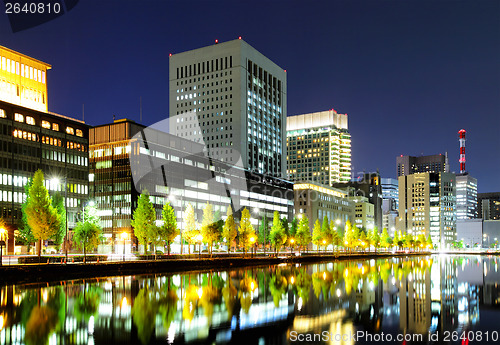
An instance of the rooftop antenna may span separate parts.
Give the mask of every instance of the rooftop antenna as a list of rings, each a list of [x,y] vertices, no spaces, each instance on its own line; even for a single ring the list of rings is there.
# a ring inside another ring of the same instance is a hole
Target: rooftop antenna
[[[460,170],[460,174],[464,174],[466,172],[465,167],[465,161],[466,163],[465,154],[465,146],[466,136],[466,132],[463,128],[457,133],[459,134],[460,152],[459,158]]]
[[[115,115],[113,113],[113,121],[115,121]]]

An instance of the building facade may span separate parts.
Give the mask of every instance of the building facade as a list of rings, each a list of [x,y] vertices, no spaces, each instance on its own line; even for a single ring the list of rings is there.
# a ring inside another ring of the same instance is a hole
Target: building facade
[[[244,170],[208,157],[203,151],[204,145],[151,128],[147,128],[130,120],[122,119],[110,124],[95,127],[90,130],[90,197],[97,203],[103,226],[104,233],[108,246],[105,250],[120,253],[124,250],[120,239],[121,233],[126,233],[131,240],[132,248],[126,241],[127,251],[139,248],[130,223],[133,212],[137,206],[137,199],[142,191],[147,190],[156,210],[158,220],[161,219],[161,211],[165,202],[170,202],[174,208],[181,233],[184,228],[183,217],[188,203],[193,206],[198,222],[201,222],[203,211],[209,201],[215,212],[219,212],[224,219],[229,205],[233,207],[235,218],[239,219],[244,206],[251,211],[253,227],[257,228],[260,219],[266,216],[271,219],[275,210],[283,217],[291,218],[293,214],[293,192],[291,182]],[[179,249],[180,237],[176,242]]]
[[[398,181],[399,187],[399,211],[398,228],[404,233],[408,233],[412,235],[417,235],[424,234],[426,237],[430,235],[434,245],[443,248],[449,247],[450,243],[456,240],[456,181],[454,173],[417,173],[399,177]]]
[[[355,205],[355,213],[353,225],[354,223],[358,228],[363,229],[368,232],[367,233],[373,229],[375,225],[374,216],[374,205],[369,202],[368,198],[361,196],[356,197],[348,197]]]
[[[286,178],[286,135],[287,105],[286,74],[284,70],[241,39],[220,43],[170,56],[169,70],[170,74],[169,100],[170,108],[170,133],[206,145],[205,149],[209,156],[226,163],[236,164],[235,157],[241,156],[242,168],[264,174]]]
[[[44,112],[48,112],[47,81],[46,75],[47,70],[51,69],[51,65],[2,46],[0,46],[0,100],[15,105]]]
[[[21,250],[15,243],[16,231],[22,217],[21,207],[26,197],[24,186],[39,168],[44,172],[45,184],[52,196],[58,191],[63,197],[67,196],[66,202],[68,225],[70,230],[76,225],[77,215],[81,210],[88,195],[88,127],[84,122],[65,116],[47,112],[47,88],[46,71],[50,69],[50,65],[0,46],[0,148],[0,215],[7,221],[9,233],[7,252],[11,254]]]
[[[478,193],[478,212],[479,216],[484,220],[500,220],[500,191],[495,193]]]
[[[334,220],[338,226],[344,227],[347,220],[354,224],[355,214],[355,203],[348,198],[348,192],[336,188],[310,183],[306,181],[300,181],[293,184],[295,214],[298,218],[304,215],[308,217],[309,221],[309,227],[312,232],[315,221],[318,219],[322,222],[325,215],[330,220]]]
[[[289,116],[287,120],[287,147],[288,153],[287,160],[288,164],[287,171],[290,181],[307,181],[320,184],[333,186],[334,183],[347,182],[351,180],[351,137],[348,130],[348,121],[347,114],[338,114],[334,109],[327,111],[299,115]]]
[[[477,179],[471,176],[467,173],[456,175],[456,180],[457,220],[473,219],[478,218],[477,186]]]
[[[403,156],[403,155],[396,157],[397,172],[397,176],[404,176],[416,173],[427,172],[449,172],[449,165],[447,155],[439,154],[434,155],[420,156],[419,157],[411,156]]]
[[[332,187],[348,191],[350,196],[359,197],[366,197],[370,203],[374,206],[374,226],[376,226],[381,233],[382,229],[382,222],[383,218],[382,205],[382,192],[381,179],[379,173],[375,172],[376,173],[364,173],[355,180],[344,183],[334,183]]]

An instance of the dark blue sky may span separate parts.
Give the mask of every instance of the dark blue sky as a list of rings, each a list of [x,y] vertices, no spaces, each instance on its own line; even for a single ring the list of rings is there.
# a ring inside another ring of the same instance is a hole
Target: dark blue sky
[[[449,152],[452,172],[458,170],[458,129],[467,129],[467,170],[478,179],[479,192],[500,191],[500,1],[351,1],[132,1],[84,0],[63,16],[40,26],[13,34],[6,15],[0,12],[0,44],[47,62],[54,66],[48,75],[49,89],[49,110],[77,118],[82,117],[82,104],[85,104],[85,121],[92,125],[111,122],[113,114],[139,121],[139,97],[142,96],[144,124],[148,125],[168,117],[168,55],[212,44],[214,40],[225,41],[241,37],[288,72],[288,115],[332,109],[348,114],[353,143],[353,166],[355,172],[379,170],[384,177],[396,177],[395,157],[400,154],[417,155]]]

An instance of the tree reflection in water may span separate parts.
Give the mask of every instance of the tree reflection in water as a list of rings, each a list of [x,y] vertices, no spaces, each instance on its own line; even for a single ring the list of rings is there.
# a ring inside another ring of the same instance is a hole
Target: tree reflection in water
[[[398,308],[405,302],[407,308],[413,308],[412,303],[426,303],[432,286],[443,286],[439,279],[429,281],[431,269],[443,279],[449,279],[441,272],[455,272],[457,265],[463,266],[468,264],[468,260],[457,261],[449,258],[444,265],[441,260],[436,265],[432,259],[417,258],[411,259],[391,258],[382,260],[341,261],[311,265],[271,266],[266,268],[238,269],[222,272],[193,273],[184,275],[158,276],[115,277],[43,287],[9,287],[13,292],[7,295],[2,289],[2,296],[7,296],[7,304],[0,310],[3,314],[5,334],[11,334],[20,329],[26,329],[19,339],[6,341],[5,343],[47,344],[49,340],[57,345],[80,336],[79,342],[90,342],[90,336],[95,344],[122,342],[146,344],[168,338],[170,342],[188,343],[196,339],[201,342],[218,343],[214,335],[222,329],[230,333],[268,323],[283,322],[288,330],[297,328],[296,320],[330,321],[329,317],[321,318],[322,314],[340,310],[339,314],[367,330],[374,333],[384,328],[381,320],[387,318],[383,310],[389,301],[391,307]],[[427,320],[418,325],[399,317],[399,311],[394,308],[394,313],[411,332],[428,329]],[[406,294],[411,288],[421,292],[402,302],[400,294]],[[483,268],[483,261],[473,267]],[[464,290],[463,296],[468,296],[470,292]],[[123,299],[128,300],[124,308],[122,303]],[[128,303],[132,305],[131,309],[126,307]]]

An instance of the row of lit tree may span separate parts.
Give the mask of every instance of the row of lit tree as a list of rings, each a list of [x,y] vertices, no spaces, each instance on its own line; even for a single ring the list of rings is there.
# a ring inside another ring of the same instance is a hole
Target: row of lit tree
[[[212,254],[214,245],[226,242],[228,252],[233,248],[238,248],[246,252],[261,245],[265,252],[267,246],[271,246],[274,251],[278,252],[284,247],[296,247],[300,250],[307,249],[311,242],[319,248],[326,249],[329,245],[334,250],[342,247],[348,250],[358,249],[365,250],[394,247],[398,248],[421,249],[433,247],[431,237],[426,238],[423,234],[414,236],[397,232],[391,237],[385,228],[380,234],[376,227],[369,231],[362,230],[348,220],[343,228],[339,221],[330,220],[325,216],[322,223],[317,219],[312,230],[312,236],[308,217],[302,214],[299,219],[295,218],[289,223],[286,218],[280,218],[279,212],[275,211],[272,224],[264,214],[257,232],[253,227],[249,210],[244,208],[238,223],[235,218],[231,206],[227,208],[226,220],[222,220],[219,212],[214,212],[211,204],[207,202],[201,222],[197,222],[194,208],[191,204],[187,205],[184,212],[184,228],[181,235],[181,242],[187,241],[190,254],[191,245],[201,245],[202,242],[207,244],[209,254]],[[156,226],[156,214],[148,193],[144,191],[139,197],[138,206],[133,214],[132,225],[134,232],[140,243],[146,247],[150,245],[155,252],[155,246],[165,243],[170,254],[170,247],[174,240],[180,233],[173,208],[168,202],[164,205],[162,213],[163,225]]]

